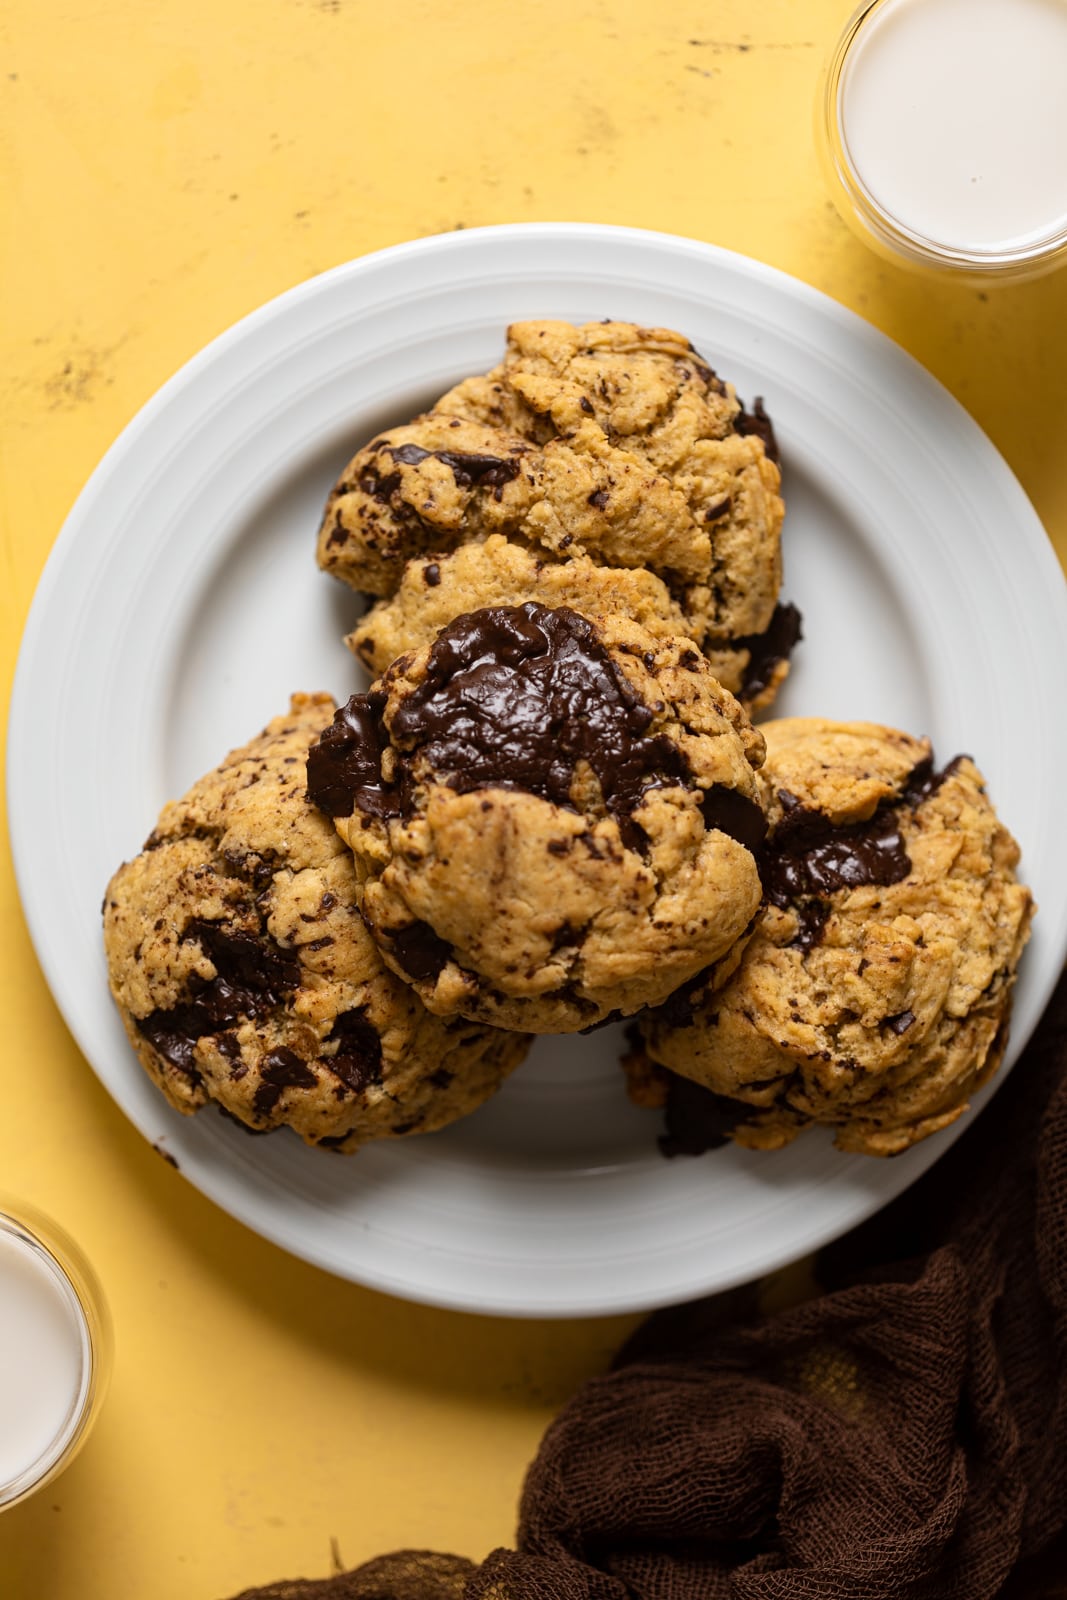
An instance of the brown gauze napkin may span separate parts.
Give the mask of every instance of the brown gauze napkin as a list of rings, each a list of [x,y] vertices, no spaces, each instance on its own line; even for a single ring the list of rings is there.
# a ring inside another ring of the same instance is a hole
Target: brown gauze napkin
[[[1067,1592],[1067,1411],[1067,981],[1062,981],[1035,1038],[990,1107],[930,1173],[876,1219],[822,1254],[816,1271],[827,1292],[792,1310],[742,1326],[722,1320],[738,1297],[705,1301],[653,1316],[622,1351],[611,1373],[587,1383],[552,1425],[527,1476],[516,1550],[497,1550],[479,1567],[455,1557],[404,1551],[332,1579],[248,1591],[242,1600],[626,1600],[928,1600],[1025,1600]]]

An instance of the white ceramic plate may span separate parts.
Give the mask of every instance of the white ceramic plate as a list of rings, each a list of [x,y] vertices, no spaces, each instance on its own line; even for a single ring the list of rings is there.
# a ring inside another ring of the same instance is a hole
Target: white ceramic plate
[[[656,1152],[657,1117],[628,1106],[616,1064],[618,1033],[543,1041],[495,1101],[446,1133],[370,1149],[350,1161],[307,1149],[287,1133],[255,1141],[208,1112],[188,1122],[171,1111],[138,1068],[108,997],[100,937],[100,895],[113,868],[138,849],[160,806],[286,706],[289,691],[328,689],[341,699],[362,683],[341,640],[359,602],[315,569],[314,540],[324,495],[353,447],[500,356],[505,325],[516,317],[619,318],[679,327],[746,399],[764,395],[785,453],[787,595],[802,606],[806,632],[780,712],[880,720],[931,735],[943,759],[962,749],[977,755],[1002,815],[1019,837],[1041,909],[1019,987],[1013,1050],[1016,1054],[1046,1001],[1067,947],[1067,836],[1058,817],[1067,788],[1067,749],[1059,737],[1067,609],[1061,573],[1034,512],[992,445],[945,391],[896,346],[830,300],[767,267],[682,238],[595,226],[531,224],[426,239],[356,261],[304,284],[248,317],[199,354],[143,409],[102,462],[68,520],[39,587],[22,648],[9,731],[10,814],[19,884],[39,958],[68,1024],[104,1084],[146,1138],[163,1144],[192,1183],[258,1232],[325,1269],[402,1296],[464,1309],[526,1315],[575,1315],[646,1308],[725,1288],[787,1262],[856,1224],[907,1186],[948,1147],[950,1132],[889,1163],[841,1156],[816,1134],[769,1158],[731,1148],[669,1163]]]

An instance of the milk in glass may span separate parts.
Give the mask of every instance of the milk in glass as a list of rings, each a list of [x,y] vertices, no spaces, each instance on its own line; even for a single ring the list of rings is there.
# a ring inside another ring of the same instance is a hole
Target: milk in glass
[[[1019,255],[1067,231],[1067,0],[883,0],[866,14],[850,40],[836,83],[837,130],[842,152],[859,190],[906,234],[964,256]]]
[[[49,1473],[64,1455],[82,1426],[90,1386],[91,1350],[89,1329],[77,1295],[69,1279],[49,1252],[21,1232],[0,1227],[0,1504],[17,1497]]]

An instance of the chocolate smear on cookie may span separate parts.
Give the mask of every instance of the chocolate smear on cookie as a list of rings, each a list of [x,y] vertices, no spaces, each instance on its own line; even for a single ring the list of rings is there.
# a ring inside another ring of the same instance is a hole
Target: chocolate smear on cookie
[[[899,831],[896,801],[888,810],[881,806],[868,821],[841,826],[819,812],[808,809],[788,790],[779,790],[778,797],[784,813],[768,841],[761,858],[761,878],[767,899],[782,908],[803,895],[825,896],[842,889],[895,883],[906,877],[911,865]]]
[[[330,817],[348,817],[355,808],[364,814],[381,818],[400,815],[406,809],[407,797],[401,790],[384,782],[381,771],[382,753],[388,741],[380,720],[386,697],[381,692],[352,696],[336,714],[331,724],[309,750],[307,760],[307,792],[313,804]]]
[[[776,667],[783,661],[788,661],[796,644],[803,638],[801,613],[793,603],[776,604],[769,626],[763,633],[735,638],[730,641],[731,648],[749,650],[749,660],[744,670],[739,694],[743,700],[752,701],[769,687]]]
[[[589,621],[568,608],[550,609],[530,601],[522,606],[489,608],[462,616],[441,631],[429,654],[424,682],[402,703],[392,720],[392,737],[405,753],[401,766],[417,752],[440,777],[461,793],[491,786],[517,788],[569,807],[576,767],[586,763],[598,779],[605,803],[629,848],[642,849],[646,841],[632,814],[649,788],[693,784],[689,764],[679,747],[666,735],[648,733],[655,714],[620,671]]]
[[[257,934],[197,918],[188,923],[182,941],[197,940],[216,968],[216,978],[191,980],[189,998],[171,1009],[158,1009],[137,1022],[138,1029],[160,1055],[195,1081],[200,1077],[193,1059],[197,1040],[220,1033],[243,1018],[259,1016],[282,1003],[283,998],[300,984],[300,966],[296,955],[286,951],[265,933]]]
[[[906,778],[899,794],[883,801],[867,821],[843,825],[808,807],[786,789],[777,791],[783,814],[760,853],[760,875],[766,900],[781,908],[792,907],[800,923],[793,944],[806,951],[818,943],[830,911],[825,898],[838,891],[868,886],[887,886],[904,880],[912,868],[900,830],[900,812],[905,809],[914,810],[932,796],[967,757],[958,755],[937,773],[930,758],[918,764]]]

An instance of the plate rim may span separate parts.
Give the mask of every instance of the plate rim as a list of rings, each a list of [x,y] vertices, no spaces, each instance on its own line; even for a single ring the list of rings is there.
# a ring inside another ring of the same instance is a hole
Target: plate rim
[[[1057,587],[1067,616],[1067,584],[1053,547],[1025,490],[992,441],[950,391],[899,344],[830,295],[776,267],[707,242],[654,230],[581,222],[532,222],[494,225],[404,241],[347,261],[298,283],[245,314],[201,347],[153,392],[108,447],[75,500],[52,547],[37,583],[20,642],[9,707],[6,777],[10,839],[16,882],[33,947],[52,997],[76,1043],[110,1097],[142,1136],[151,1136],[96,1067],[65,1004],[61,975],[49,957],[45,920],[29,889],[31,823],[23,797],[24,781],[13,754],[24,735],[28,679],[42,641],[49,604],[60,580],[64,559],[115,474],[160,413],[225,354],[292,309],[341,282],[353,282],[386,264],[440,254],[475,254],[488,240],[525,240],[574,245],[594,239],[634,244],[715,262],[837,322],[846,333],[908,368],[977,447],[1021,521],[1029,521],[1040,535],[1033,552],[1043,551],[1046,581]],[[494,1301],[485,1291],[443,1290],[400,1283],[375,1269],[344,1267],[306,1240],[285,1239],[255,1216],[254,1192],[238,1188],[228,1192],[203,1170],[194,1176],[183,1163],[183,1175],[211,1202],[275,1245],[336,1275],[409,1300],[465,1312],[531,1318],[587,1317],[650,1309],[733,1287],[798,1257],[795,1249],[761,1266],[718,1275],[712,1289],[686,1287],[669,1294],[608,1297],[602,1291],[587,1302],[540,1298],[536,1306]],[[1059,958],[1036,986],[1037,1009],[1027,1034],[1011,1041],[1019,1054],[1054,988],[1067,947],[1067,910],[1059,916]],[[890,1200],[874,1193],[837,1232],[821,1232],[801,1255],[858,1225]],[[940,1137],[936,1161],[964,1129],[958,1124],[956,1133]],[[1052,907],[1041,920],[1047,931]]]

